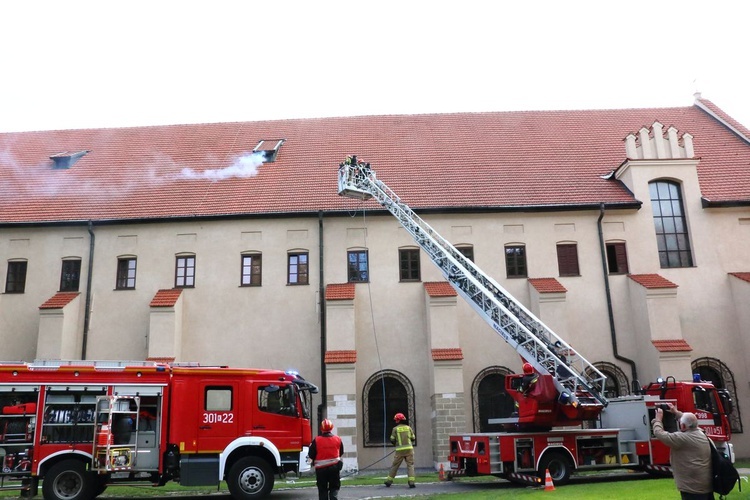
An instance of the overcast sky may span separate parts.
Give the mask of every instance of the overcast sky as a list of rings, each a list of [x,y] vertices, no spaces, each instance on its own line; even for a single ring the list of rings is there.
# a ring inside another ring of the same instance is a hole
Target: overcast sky
[[[748,66],[748,25],[750,2],[671,0],[530,1],[472,0],[272,1],[43,1],[7,0],[0,2],[0,132],[359,115],[453,112],[689,106],[696,90],[744,124],[750,127],[750,70]]]

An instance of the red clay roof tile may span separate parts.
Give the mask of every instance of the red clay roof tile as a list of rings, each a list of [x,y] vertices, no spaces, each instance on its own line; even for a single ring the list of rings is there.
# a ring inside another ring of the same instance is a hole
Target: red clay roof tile
[[[750,200],[750,146],[699,106],[608,110],[509,112],[372,116],[123,128],[9,133],[0,133],[0,219],[3,223],[124,220],[258,214],[318,213],[322,210],[345,213],[361,202],[336,195],[337,166],[349,152],[372,164],[380,178],[414,209],[502,208],[598,206],[602,201],[611,207],[631,207],[639,203],[620,182],[600,177],[616,169],[626,157],[623,138],[656,120],[694,137],[695,156],[700,158],[698,175],[702,197],[711,202]],[[222,180],[191,179],[182,174],[186,168],[198,173],[228,167],[237,158],[252,151],[261,138],[285,137],[275,162],[259,165],[256,175]],[[49,156],[62,151],[91,151],[67,169],[54,169]],[[368,203],[375,210],[382,210],[373,200]],[[469,154],[462,146],[472,143]]]
[[[729,274],[741,280],[745,281],[750,282],[750,272],[733,272]]]
[[[531,285],[540,293],[564,293],[568,290],[555,278],[529,278],[528,280]]]
[[[147,357],[146,360],[151,362],[167,364],[172,363],[174,362],[176,358],[174,357]]]
[[[656,348],[659,352],[687,352],[693,350],[687,342],[683,339],[675,339],[673,340],[652,340],[652,343]]]
[[[61,309],[68,304],[78,296],[80,295],[80,292],[58,292],[53,296],[42,304],[38,309]]]
[[[436,361],[455,360],[463,360],[463,354],[461,348],[438,348],[436,349],[432,349],[432,359]]]
[[[325,300],[353,300],[355,297],[355,292],[356,288],[354,283],[343,283],[341,284],[330,284],[326,286],[325,293]]]
[[[355,363],[357,355],[355,350],[338,350],[336,351],[327,351],[325,354],[325,364],[334,364]]]
[[[157,291],[150,304],[150,307],[174,307],[182,292],[182,289],[162,289]]]
[[[648,289],[671,288],[677,288],[678,285],[657,274],[632,274],[628,276],[636,282]]]
[[[444,297],[457,296],[457,293],[453,287],[447,282],[424,282],[424,287],[429,296],[434,297]]]

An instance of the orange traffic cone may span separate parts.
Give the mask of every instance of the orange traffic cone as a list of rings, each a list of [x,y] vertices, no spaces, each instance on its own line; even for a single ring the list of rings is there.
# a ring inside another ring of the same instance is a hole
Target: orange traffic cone
[[[551,476],[548,469],[546,469],[545,478],[545,482],[544,491],[554,491],[555,489]]]
[[[445,480],[445,476],[444,467],[442,463],[441,463],[439,467],[439,479],[440,481],[444,481]]]

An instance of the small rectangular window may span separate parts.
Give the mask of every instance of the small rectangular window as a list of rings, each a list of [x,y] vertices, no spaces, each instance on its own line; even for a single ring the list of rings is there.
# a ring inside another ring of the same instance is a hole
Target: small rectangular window
[[[136,258],[119,258],[118,261],[117,270],[116,289],[120,290],[125,289],[135,289],[136,269]]]
[[[5,293],[25,293],[25,285],[27,269],[27,261],[10,261],[8,264],[5,288]]]
[[[66,292],[67,291],[79,291],[80,278],[81,264],[81,260],[63,260],[62,265],[60,291]]]
[[[230,411],[233,409],[232,400],[232,386],[207,386],[205,390],[205,411]]]
[[[259,254],[254,254],[250,255],[242,255],[241,260],[241,286],[260,286],[261,282],[262,256]]]
[[[577,244],[557,244],[557,253],[559,272],[559,276],[580,276],[579,265],[577,254]]]
[[[507,245],[505,248],[506,273],[508,278],[527,278],[527,266],[525,250],[525,246],[521,245]]]
[[[288,285],[306,285],[309,283],[308,270],[308,253],[290,253],[288,256]]]
[[[606,251],[609,274],[626,274],[629,272],[626,249],[625,243],[617,242],[619,243],[606,243]]]
[[[420,281],[421,277],[420,272],[420,255],[418,249],[399,249],[399,263],[400,281]]]
[[[175,288],[186,288],[195,286],[195,268],[196,264],[194,256],[181,256],[176,258]]]
[[[473,262],[474,262],[474,250],[473,246],[469,246],[465,245],[466,246],[460,246],[455,248],[461,253],[469,260]]]
[[[359,251],[349,251],[347,255],[348,259],[348,282],[368,282],[369,278],[368,251],[364,250]]]

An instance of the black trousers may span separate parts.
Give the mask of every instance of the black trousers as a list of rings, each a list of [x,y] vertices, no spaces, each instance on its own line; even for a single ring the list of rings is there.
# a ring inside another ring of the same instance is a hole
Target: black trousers
[[[701,494],[681,492],[681,500],[714,500],[714,493],[705,493]]]
[[[338,463],[332,466],[316,469],[316,483],[319,495],[319,500],[337,500],[340,487],[340,477]]]

